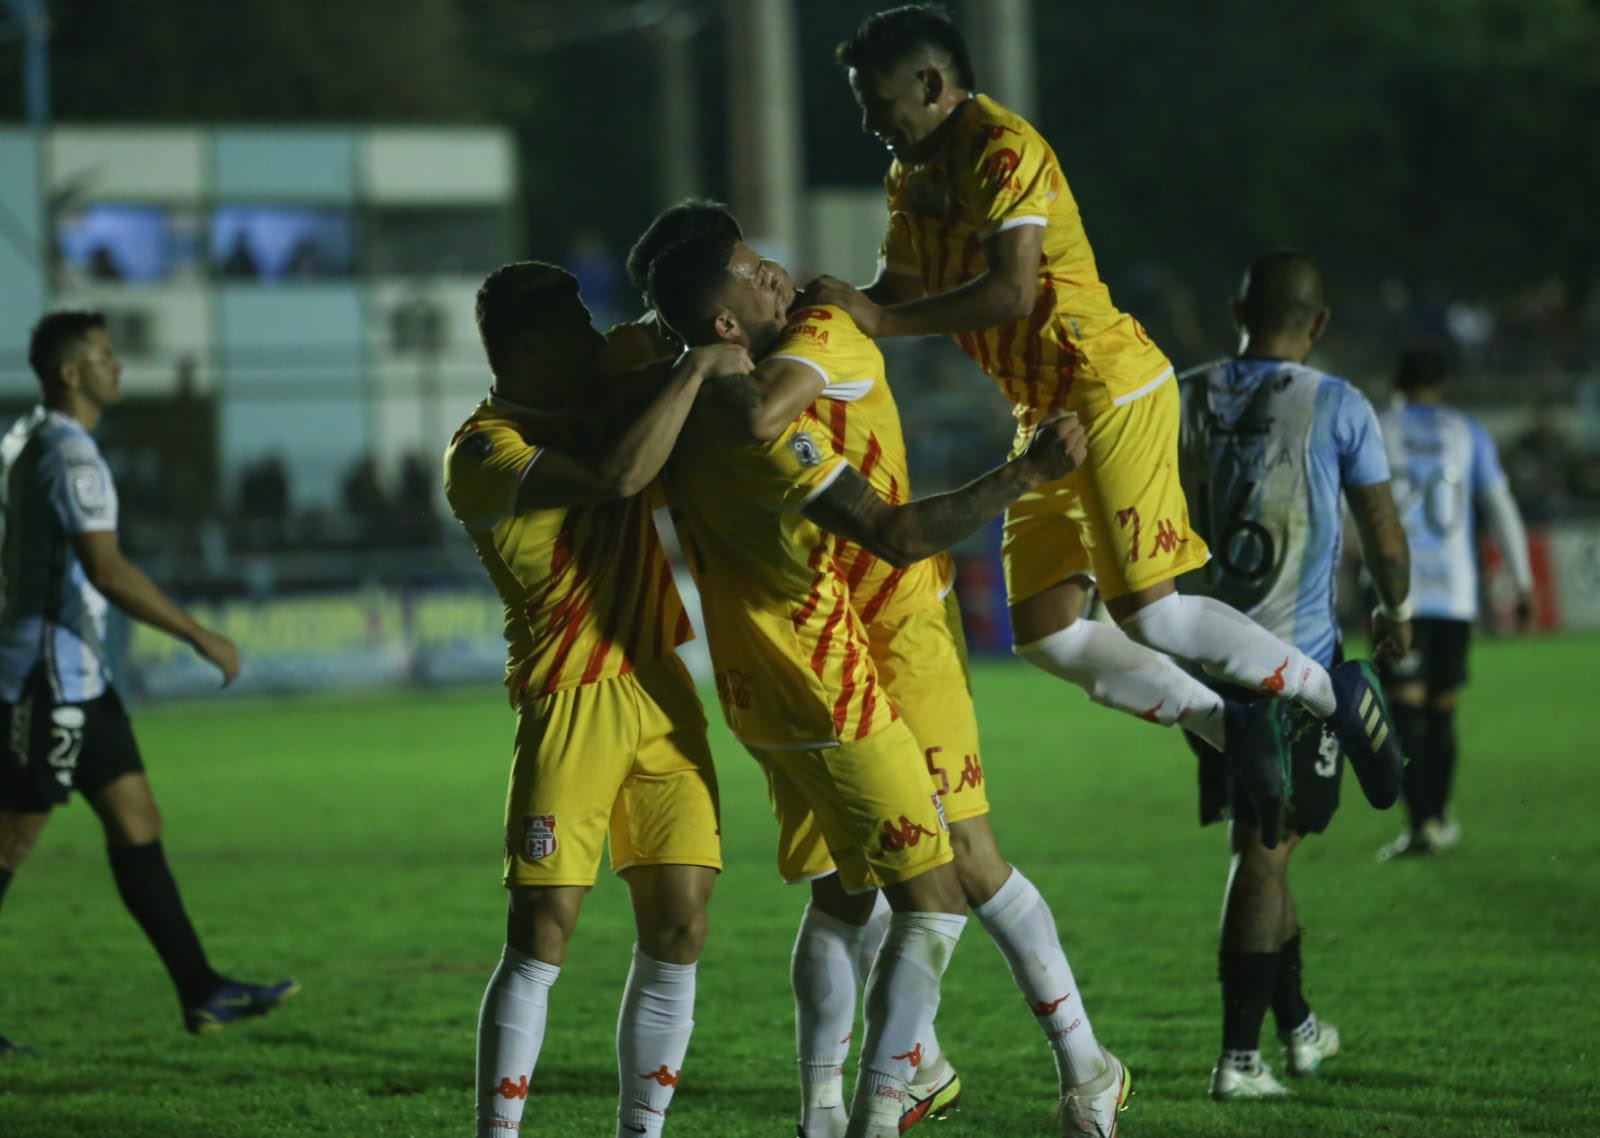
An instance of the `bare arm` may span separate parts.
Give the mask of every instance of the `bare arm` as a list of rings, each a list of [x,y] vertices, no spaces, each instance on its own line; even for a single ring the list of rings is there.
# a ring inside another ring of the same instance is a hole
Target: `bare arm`
[[[941,552],[981,529],[1013,501],[1042,482],[1062,477],[1081,463],[1087,448],[1083,432],[1075,415],[1054,418],[1041,425],[1025,453],[956,490],[891,507],[861,474],[849,467],[804,510],[805,515],[822,528],[855,543],[896,567],[904,567]]]
[[[1040,260],[1045,229],[1036,225],[1020,225],[994,234],[983,243],[988,270],[959,287],[939,294],[882,306],[873,298],[834,278],[822,277],[807,289],[818,303],[836,304],[849,312],[863,332],[874,338],[960,333],[991,328],[1025,318],[1032,311],[1038,294]],[[885,282],[885,273],[873,287],[877,288]]]
[[[1490,529],[1501,551],[1518,593],[1517,616],[1519,627],[1524,631],[1531,625],[1534,616],[1533,591],[1533,577],[1528,549],[1526,530],[1519,510],[1507,484],[1501,480],[1481,495],[1481,505]]]
[[[795,360],[767,358],[749,375],[717,376],[707,380],[702,390],[704,399],[729,418],[734,430],[754,442],[769,442],[781,436],[790,423],[822,395],[826,383],[818,371]]]
[[[663,467],[705,379],[716,374],[749,372],[751,364],[744,349],[726,345],[690,350],[674,365],[666,379],[638,413],[629,416],[624,427],[599,443],[584,442],[583,436],[594,432],[580,431],[572,444],[542,449],[522,479],[516,499],[517,513],[625,498],[638,494]]]
[[[136,566],[123,555],[114,531],[105,530],[75,534],[72,539],[74,549],[91,584],[111,602],[131,617],[187,643],[220,670],[225,686],[237,676],[240,664],[237,648],[225,637],[204,627],[168,597]]]
[[[1384,610],[1399,611],[1403,609],[1410,593],[1410,568],[1409,545],[1395,505],[1389,480],[1360,487],[1346,487],[1345,494],[1357,527],[1364,562]],[[1374,619],[1374,639],[1379,652],[1393,659],[1399,659],[1410,649],[1410,622],[1386,616],[1381,612]]]
[[[920,299],[924,294],[924,289],[919,275],[889,271],[886,267],[881,269],[873,283],[862,290],[863,294],[874,303],[880,306],[897,305]]]

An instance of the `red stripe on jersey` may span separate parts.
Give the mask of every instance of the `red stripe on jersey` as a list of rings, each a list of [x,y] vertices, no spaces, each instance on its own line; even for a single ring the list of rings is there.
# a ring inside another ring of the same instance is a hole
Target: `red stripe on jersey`
[[[1014,373],[1012,357],[1012,352],[1020,321],[1012,321],[997,329],[996,358],[996,378],[1005,379],[1012,378]]]
[[[833,633],[843,617],[846,604],[846,597],[842,594],[838,597],[835,607],[821,630],[811,661],[812,670],[819,678],[823,676]]]
[[[877,558],[863,547],[857,546],[851,546],[855,551],[855,555],[846,574],[847,583],[851,591],[855,591],[876,562]]]
[[[875,709],[877,689],[876,672],[870,670],[863,689],[860,714],[855,738],[859,740],[866,737],[870,730]]]
[[[870,433],[860,468],[861,475],[866,478],[870,478],[872,471],[883,456],[883,449],[875,433]]]
[[[810,593],[806,600],[790,617],[795,629],[802,627],[809,619],[820,603],[821,595],[822,578],[819,571],[823,560],[833,541],[832,536],[824,533],[808,559],[808,569],[816,576]]]
[[[983,372],[997,379],[1001,379],[993,365],[989,344],[989,332],[980,332],[975,335],[977,351],[973,357]]]
[[[613,646],[612,640],[608,637],[602,635],[597,643],[586,664],[580,680],[580,684],[589,684],[594,682],[598,677]]]
[[[905,569],[896,569],[888,575],[878,591],[861,611],[861,620],[869,625],[891,598],[906,573]]]
[[[524,609],[525,615],[531,618],[545,602],[551,593],[561,581],[561,577],[571,560],[570,548],[571,542],[570,524],[572,519],[569,513],[555,539],[545,582],[527,602]]]
[[[589,613],[593,600],[592,593],[585,596],[582,602],[567,620],[567,626],[562,640],[553,658],[540,694],[547,695],[554,691],[560,681],[573,644]]]
[[[649,590],[655,564],[665,557],[658,542],[652,542],[645,563],[638,571],[637,586],[634,591],[635,600],[633,614],[626,637],[622,645],[625,657],[631,660],[638,651],[647,610],[651,608]],[[659,613],[660,603],[658,598],[655,607]]]
[[[891,474],[890,481],[888,501],[891,506],[897,506],[901,504],[901,491],[897,477]]]
[[[843,454],[847,433],[847,404],[838,400],[829,400],[830,416],[830,424],[833,446],[836,452]]]
[[[855,692],[855,673],[858,666],[860,655],[856,638],[850,635],[843,665],[843,676],[839,694],[833,709],[833,720],[836,734],[842,734],[848,718],[849,706]]]

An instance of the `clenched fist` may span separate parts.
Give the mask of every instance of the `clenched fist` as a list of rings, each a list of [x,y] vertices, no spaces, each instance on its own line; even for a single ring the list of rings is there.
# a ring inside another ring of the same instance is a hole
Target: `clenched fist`
[[[1053,481],[1073,472],[1087,459],[1087,442],[1085,433],[1077,415],[1067,412],[1051,416],[1037,427],[1022,458],[1040,477],[1040,481]]]

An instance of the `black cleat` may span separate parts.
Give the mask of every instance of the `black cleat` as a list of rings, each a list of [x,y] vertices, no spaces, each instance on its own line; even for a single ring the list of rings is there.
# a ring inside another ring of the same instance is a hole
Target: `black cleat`
[[[12,1057],[31,1056],[35,1054],[34,1049],[10,1040],[0,1034],[0,1060]]]
[[[1385,810],[1393,806],[1400,796],[1406,759],[1376,676],[1367,661],[1351,660],[1332,668],[1330,672],[1338,707],[1327,723],[1338,738],[1367,800],[1376,809]]]

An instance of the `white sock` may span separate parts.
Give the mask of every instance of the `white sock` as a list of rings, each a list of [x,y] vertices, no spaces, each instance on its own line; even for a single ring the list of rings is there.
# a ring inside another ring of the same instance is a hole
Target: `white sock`
[[[1261,1054],[1259,1050],[1240,1050],[1230,1049],[1223,1052],[1221,1058],[1222,1064],[1238,1072],[1246,1074],[1255,1074],[1261,1066]]]
[[[865,996],[865,1030],[859,1070],[851,1108],[848,1138],[869,1138],[897,1135],[906,1088],[928,1059],[927,1048],[939,1002],[941,979],[967,920],[963,915],[923,912],[894,912],[889,928],[867,984]]]
[[[864,986],[886,935],[893,912],[884,894],[880,889],[873,911],[865,927],[865,937],[858,955],[858,982]],[[930,1025],[923,1049],[923,1062],[919,1068],[921,1072],[931,1071],[939,1065],[943,1056],[936,1025]]]
[[[528,1085],[538,1059],[545,1033],[549,992],[561,969],[526,955],[507,945],[486,989],[479,1016],[476,1067],[478,1138],[501,1138],[519,1130],[528,1094]]]
[[[1005,958],[1018,987],[1038,1021],[1054,1053],[1062,1093],[1102,1075],[1106,1065],[1062,946],[1051,910],[1037,888],[1015,868],[1011,875],[989,900],[972,909]]]
[[[863,983],[869,974],[888,928],[892,910],[881,889],[877,894],[875,906],[864,928],[864,938],[857,959],[858,979]]]
[[[1095,702],[1165,726],[1177,723],[1222,750],[1222,698],[1162,654],[1136,642],[1117,627],[1080,618],[1065,628],[1033,642],[1015,646],[1014,652],[1036,666],[1084,689]]]
[[[1211,598],[1173,593],[1137,611],[1122,626],[1130,637],[1158,651],[1203,668],[1209,674],[1248,689],[1295,700],[1319,718],[1331,717],[1337,704],[1327,670],[1292,645],[1287,644],[1233,608]]]
[[[808,904],[800,925],[791,959],[791,980],[796,1009],[796,1047],[802,1087],[801,1138],[842,1138],[847,1120],[842,1091],[842,1068],[854,1030],[858,982],[857,965],[869,934],[866,927],[850,925]]]
[[[656,961],[636,947],[619,1014],[617,1033],[619,1087],[618,1138],[660,1134],[677,1083],[693,1027],[696,986],[696,964],[679,965]]]

